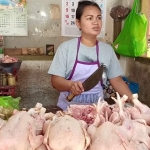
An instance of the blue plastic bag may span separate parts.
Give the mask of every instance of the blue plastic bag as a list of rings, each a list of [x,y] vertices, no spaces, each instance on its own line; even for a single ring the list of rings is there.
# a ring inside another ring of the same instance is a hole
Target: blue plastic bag
[[[105,85],[103,84],[102,88],[103,86],[104,100],[105,98],[116,97],[116,92],[112,86],[111,85],[108,79],[108,77]],[[131,81],[128,79],[126,78],[128,77],[122,77],[122,78],[124,81],[128,86],[132,93],[135,94],[137,93],[138,95],[139,89],[139,84],[135,82]]]
[[[133,94],[137,94],[136,93],[138,94],[139,90],[139,84],[135,82],[129,80],[125,77],[122,77],[122,78],[126,83]]]

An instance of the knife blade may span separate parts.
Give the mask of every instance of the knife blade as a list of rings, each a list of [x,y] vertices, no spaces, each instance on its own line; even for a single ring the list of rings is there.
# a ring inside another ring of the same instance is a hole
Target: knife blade
[[[85,80],[82,84],[83,85],[84,91],[88,91],[97,85],[100,80],[102,79],[103,69],[103,65],[101,65],[96,71]],[[75,95],[71,93],[67,96],[66,100],[67,98],[67,102],[68,100],[70,102],[75,96]]]

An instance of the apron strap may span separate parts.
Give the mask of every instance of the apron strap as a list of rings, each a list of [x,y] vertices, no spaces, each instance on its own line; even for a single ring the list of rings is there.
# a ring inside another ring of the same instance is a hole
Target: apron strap
[[[78,55],[80,44],[81,37],[78,37],[77,51],[75,62],[71,73],[69,78],[68,79],[68,80],[72,80],[71,79],[74,73],[77,63]]]
[[[68,79],[68,80],[72,80],[71,79],[74,73],[77,63],[78,59],[78,55],[81,41],[81,37],[78,37],[77,51],[75,62],[71,73],[69,78]],[[98,58],[99,56],[99,45],[97,40],[96,42],[96,47],[97,61],[98,67],[100,67],[100,63]]]
[[[97,57],[98,67],[100,67],[101,63],[100,65],[99,58],[99,43],[100,42],[96,41],[96,49]]]

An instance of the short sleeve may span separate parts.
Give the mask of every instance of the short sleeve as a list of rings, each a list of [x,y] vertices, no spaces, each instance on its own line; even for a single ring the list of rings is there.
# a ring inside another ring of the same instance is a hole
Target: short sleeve
[[[57,50],[53,60],[50,67],[48,71],[48,74],[53,75],[62,76],[60,77],[65,77],[66,71],[66,64],[67,60],[66,62],[67,57],[66,52],[66,48],[67,48],[64,43],[60,45]]]
[[[111,46],[112,50],[112,53],[109,66],[107,69],[107,73],[108,79],[114,78],[119,76],[123,75],[123,71],[119,61],[112,47]]]

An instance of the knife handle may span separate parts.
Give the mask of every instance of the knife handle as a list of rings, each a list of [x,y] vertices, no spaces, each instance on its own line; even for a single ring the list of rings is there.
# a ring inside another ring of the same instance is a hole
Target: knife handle
[[[75,96],[75,95],[71,93],[67,96],[66,100],[67,98],[67,102],[68,100],[70,102]]]

